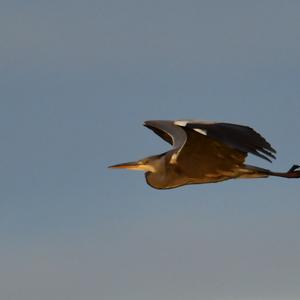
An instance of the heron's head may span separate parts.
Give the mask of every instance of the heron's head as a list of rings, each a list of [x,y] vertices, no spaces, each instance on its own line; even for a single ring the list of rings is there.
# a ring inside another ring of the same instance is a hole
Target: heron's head
[[[153,155],[155,156],[150,156],[140,160],[131,162],[123,163],[115,165],[109,166],[109,168],[115,168],[133,170],[138,170],[142,171],[151,172],[153,173],[158,171],[161,167],[162,163],[161,159],[163,155]]]

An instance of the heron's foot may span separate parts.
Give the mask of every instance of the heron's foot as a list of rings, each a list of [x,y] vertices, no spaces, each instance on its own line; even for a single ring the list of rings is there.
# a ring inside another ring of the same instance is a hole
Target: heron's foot
[[[288,178],[300,178],[300,166],[298,165],[293,165],[287,172],[286,174]]]

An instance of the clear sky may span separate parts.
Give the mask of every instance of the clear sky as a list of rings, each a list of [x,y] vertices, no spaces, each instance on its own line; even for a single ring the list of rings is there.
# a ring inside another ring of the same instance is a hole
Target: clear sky
[[[0,11],[0,135],[1,139],[0,180],[0,298],[8,300],[203,300],[300,300],[300,181],[283,179],[237,180],[217,184],[189,186],[167,191],[158,191],[147,186],[142,173],[107,169],[108,165],[136,159],[165,151],[170,147],[142,125],[143,120],[189,118],[235,122],[250,125],[266,136],[278,152],[277,160],[272,164],[249,156],[249,162],[264,167],[285,171],[294,163],[300,163],[300,29],[300,2],[271,0],[247,1],[141,0],[33,1],[3,0]]]

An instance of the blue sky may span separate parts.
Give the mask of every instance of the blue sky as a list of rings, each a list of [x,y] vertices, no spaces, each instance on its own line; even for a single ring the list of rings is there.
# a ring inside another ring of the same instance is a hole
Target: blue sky
[[[300,298],[300,220],[299,181],[279,179],[239,180],[209,185],[190,186],[168,191],[157,191],[146,185],[142,173],[108,170],[109,165],[167,151],[168,145],[142,126],[143,120],[189,118],[235,122],[250,125],[266,136],[278,152],[277,160],[272,165],[249,156],[250,163],[276,170],[286,170],[294,163],[300,163],[299,119],[300,107],[300,34],[299,3],[295,1],[133,1],[17,1],[2,1],[0,13],[0,87],[1,91],[0,114],[1,157],[0,164],[1,199],[0,206],[0,293],[1,299],[45,300],[80,299],[126,300],[239,299],[280,299],[291,300]]]

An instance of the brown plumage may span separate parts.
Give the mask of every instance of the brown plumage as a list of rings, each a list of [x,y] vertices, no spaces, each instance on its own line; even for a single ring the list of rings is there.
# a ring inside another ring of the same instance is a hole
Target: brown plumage
[[[275,151],[265,139],[251,128],[247,126],[225,123],[212,123],[191,120],[187,121],[169,121],[161,120],[159,121],[147,121],[143,124],[154,132],[167,142],[174,146],[170,151],[157,155],[148,157],[138,161],[111,166],[111,168],[123,168],[146,171],[146,180],[149,185],[158,189],[167,189],[189,184],[211,183],[236,178],[259,178],[271,176],[276,176],[290,178],[300,178],[300,173],[299,166],[295,165],[287,172],[273,172],[269,170],[244,164],[248,152],[271,162],[271,159],[275,159]]]

